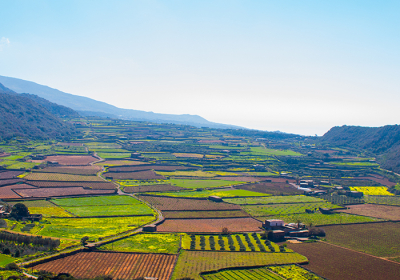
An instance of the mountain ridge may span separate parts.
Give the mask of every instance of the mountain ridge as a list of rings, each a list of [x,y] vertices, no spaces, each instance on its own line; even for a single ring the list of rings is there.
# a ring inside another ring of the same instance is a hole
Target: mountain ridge
[[[213,128],[243,128],[238,126],[222,124],[211,122],[200,116],[187,114],[176,115],[172,114],[163,114],[130,109],[125,109],[116,107],[105,102],[99,101],[86,97],[63,92],[59,90],[32,82],[20,79],[10,77],[0,76],[0,83],[4,84],[5,86],[18,93],[24,93],[26,92],[37,95],[51,102],[68,107],[79,112],[83,115],[89,116],[91,114],[97,116],[105,116],[103,115],[115,116],[119,118],[140,121],[161,122],[191,125],[200,127],[205,126]]]

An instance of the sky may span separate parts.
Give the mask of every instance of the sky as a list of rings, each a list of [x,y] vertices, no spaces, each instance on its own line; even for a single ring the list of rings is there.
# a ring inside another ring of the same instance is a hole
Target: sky
[[[123,108],[173,114],[198,114],[210,121],[269,131],[280,131],[305,135],[322,135],[332,127],[344,125],[379,126],[400,123],[400,1],[341,0],[329,1],[294,0],[226,1],[213,0],[149,1],[29,0],[1,0],[0,5],[0,75],[18,78],[49,86],[65,92],[88,97]]]

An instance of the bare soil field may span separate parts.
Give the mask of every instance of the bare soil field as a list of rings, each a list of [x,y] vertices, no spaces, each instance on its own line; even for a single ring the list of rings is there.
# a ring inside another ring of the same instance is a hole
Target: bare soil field
[[[125,180],[129,179],[136,180],[142,180],[161,179],[165,179],[165,177],[161,175],[156,174],[153,170],[144,170],[146,171],[126,172],[107,172],[102,175],[105,177],[111,177],[115,180]]]
[[[68,273],[77,278],[94,278],[98,276],[109,275],[116,279],[133,279],[146,276],[157,278],[160,280],[169,280],[172,273],[177,256],[175,255],[153,254],[116,253],[104,252],[83,252],[71,256],[34,266],[33,269],[38,270],[43,270],[55,273]]]
[[[231,210],[241,210],[241,207],[237,205],[229,204],[221,202],[213,202],[208,200],[192,199],[177,198],[154,196],[141,196],[141,198],[147,201],[158,209],[162,211],[183,211],[187,210],[198,211],[204,211],[204,210],[208,211]]]
[[[76,187],[54,188],[34,188],[30,186],[32,188],[27,188],[23,189],[23,188],[14,189],[15,192],[24,198],[36,198],[57,197],[62,196],[83,195],[88,195],[109,194],[113,194],[115,190],[95,190],[85,189],[81,187]]]
[[[357,205],[354,205],[348,206],[350,209],[335,211],[338,212],[344,212],[344,213],[360,215],[367,216],[389,220],[400,220],[400,207],[374,204],[361,204]]]
[[[3,180],[0,180],[0,187],[3,186],[5,186],[18,183],[20,182],[24,182],[24,180],[22,179],[7,179]]]
[[[305,256],[309,259],[309,264],[302,266],[330,280],[354,280],[377,279],[392,279],[390,280],[400,279],[400,264],[398,264],[374,257],[325,243],[316,242],[314,243],[307,243],[295,244],[289,243],[287,247],[298,253]]]
[[[303,191],[301,191],[288,184],[284,183],[274,182],[273,183],[267,182],[259,182],[261,183],[253,184],[241,185],[236,187],[236,188],[241,189],[252,191],[269,194],[276,195],[288,195],[303,194]]]
[[[94,189],[103,190],[113,190],[117,187],[112,183],[108,182],[76,182],[54,181],[27,181],[28,184],[38,187],[46,188],[65,187],[81,187]]]
[[[138,187],[140,186],[126,187],[124,188],[124,192],[130,193],[147,192],[164,192],[175,191],[190,190],[190,189],[179,187],[168,184],[156,184],[154,185],[145,185]]]
[[[110,172],[132,172],[144,170],[168,171],[181,170],[193,169],[192,168],[184,166],[155,165],[140,165],[136,166],[123,166],[119,167],[117,166],[108,168],[109,173]]]
[[[251,217],[244,211],[240,210],[236,210],[228,211],[230,210],[226,211],[167,211],[163,212],[163,216],[168,219],[200,219],[221,218],[236,218]]]
[[[231,181],[248,182],[252,183],[257,182],[262,180],[261,178],[245,176],[238,176],[234,177],[224,176],[220,176],[222,177],[218,177],[218,179]]]
[[[83,146],[83,144],[81,143],[70,143],[64,142],[60,142],[58,143],[57,144],[57,145],[70,146]]]
[[[32,162],[40,162],[38,163],[49,161],[53,161],[57,162],[61,165],[88,165],[88,164],[93,162],[98,161],[98,159],[94,157],[85,155],[86,156],[81,156],[73,155],[69,156],[63,155],[59,155],[55,156],[47,156],[46,159],[42,160],[32,160]]]
[[[390,181],[386,178],[378,176],[372,176],[368,177],[358,177],[354,179],[360,179],[360,180],[364,179],[368,179],[376,182],[383,185],[390,187],[397,185],[395,184],[397,183],[393,182]]]
[[[163,223],[157,227],[157,231],[162,232],[190,232],[188,233],[197,232],[216,233],[220,233],[225,226],[229,231],[234,232],[254,232],[259,231],[262,223],[252,218],[223,218],[221,219],[166,219],[164,223]]]
[[[0,172],[0,180],[11,179],[18,178],[16,177],[24,173],[24,171],[2,171],[4,172]]]
[[[29,188],[33,189],[37,189],[38,188],[25,184],[16,184],[12,185],[4,186],[0,187],[0,199],[12,199],[21,198],[21,196],[15,192],[19,189],[29,189]]]
[[[329,226],[323,227],[326,233],[326,238],[327,242],[342,246],[348,248],[380,257],[391,258],[400,257],[400,243],[397,241],[400,240],[400,223],[388,222],[383,223],[372,223],[367,225],[363,224]]]
[[[100,166],[92,165],[94,166],[73,166],[53,167],[48,167],[38,170],[38,172],[51,173],[71,174],[78,175],[95,175],[101,170]]]
[[[149,164],[149,163],[138,161],[132,160],[128,160],[124,159],[126,160],[108,160],[97,163],[96,164],[96,165],[107,166],[127,166],[138,165],[142,165]]]
[[[105,180],[99,177],[95,176],[89,176],[81,175],[69,174],[51,173],[47,173],[33,172],[24,177],[24,179],[32,181],[57,181],[78,182],[105,182]]]

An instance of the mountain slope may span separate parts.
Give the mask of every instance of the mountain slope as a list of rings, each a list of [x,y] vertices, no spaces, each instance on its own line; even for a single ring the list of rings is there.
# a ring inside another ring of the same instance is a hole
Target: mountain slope
[[[10,139],[16,137],[28,137],[32,139],[67,138],[77,134],[76,128],[64,122],[52,114],[41,105],[30,98],[23,95],[17,94],[0,84],[0,139]]]
[[[383,168],[397,172],[400,172],[400,125],[389,125],[382,127],[365,127],[351,126],[333,127],[324,135],[320,139],[321,143],[326,143],[337,146],[348,147],[359,149],[366,150],[375,155]]]
[[[161,114],[136,110],[126,109],[122,109],[106,103],[98,101],[85,97],[70,94],[45,86],[37,84],[36,83],[14,78],[0,76],[0,83],[2,83],[9,88],[19,93],[28,92],[39,96],[57,104],[71,108],[77,111],[82,115],[109,116],[114,116],[125,119],[166,123],[186,124],[196,126],[203,126],[215,128],[239,128],[235,126],[210,122],[200,116],[185,114],[181,115],[165,114]]]

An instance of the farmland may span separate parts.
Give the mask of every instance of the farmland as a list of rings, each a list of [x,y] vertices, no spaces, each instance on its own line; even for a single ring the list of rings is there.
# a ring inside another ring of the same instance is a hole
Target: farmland
[[[201,232],[220,233],[225,226],[229,231],[234,232],[252,232],[260,230],[261,222],[251,218],[224,218],[222,219],[169,219],[165,220],[165,222],[158,226],[157,230],[161,232],[185,232],[192,233]]]
[[[64,209],[73,214],[80,217],[101,216],[126,216],[133,215],[137,216],[146,215],[153,215],[154,211],[145,204],[137,204],[133,205],[112,205],[90,206],[83,206],[63,207]]]
[[[146,165],[123,166],[109,167],[108,170],[110,172],[131,172],[147,170],[167,171],[182,170],[189,169],[190,167],[175,165],[158,165],[144,164]]]
[[[389,258],[398,257],[400,250],[400,244],[392,241],[400,239],[400,223],[385,222],[385,223],[368,224],[368,227],[356,224],[352,225],[341,225],[324,227],[324,229],[327,234],[326,238],[327,242],[348,248],[380,257]],[[380,235],[382,230],[386,231],[384,235]]]
[[[210,218],[226,218],[249,217],[249,216],[246,212],[239,210],[234,210],[230,211],[165,211],[163,212],[163,216],[168,219],[185,219],[189,218],[193,219]]]
[[[141,234],[136,234],[127,238],[100,247],[101,250],[117,251],[122,252],[134,252],[157,253],[162,253],[177,254],[180,241],[180,234],[147,234],[143,233]]]
[[[272,182],[273,183],[266,182],[262,182],[260,183],[254,184],[240,185],[238,188],[245,190],[262,193],[272,195],[290,195],[303,194],[303,191],[301,191],[286,183]]]
[[[109,190],[113,190],[117,187],[115,185],[109,182],[102,181],[96,182],[69,182],[61,181],[63,182],[57,181],[27,181],[27,183],[33,186],[44,188],[48,188],[67,187],[74,187],[79,186],[90,189]]]
[[[112,194],[115,192],[112,190],[99,190],[85,189],[81,187],[68,187],[58,188],[60,187],[52,188],[33,188],[35,187],[27,188],[21,188],[11,187],[19,196],[25,198],[37,198],[58,197],[65,196],[88,195],[95,195],[108,194]]]
[[[69,198],[57,199],[53,200],[54,203],[60,206],[65,206],[69,207],[74,206],[89,206],[112,205],[124,205],[141,204],[141,202],[134,198],[129,196],[98,196],[94,197],[87,197],[73,198]]]
[[[285,279],[293,279],[304,280],[308,279],[317,280],[322,280],[322,278],[296,265],[284,265],[282,266],[273,266],[257,268],[249,269],[225,269],[220,272],[212,273],[202,274],[202,278],[206,280],[216,280],[223,279],[221,280],[236,279],[260,279],[281,280],[281,276]]]
[[[376,204],[389,205],[400,206],[400,196],[367,196],[363,198],[366,202],[367,203]]]
[[[230,188],[223,190],[221,189],[217,190],[213,190],[191,191],[169,192],[167,192],[160,194],[164,196],[177,197],[185,197],[202,198],[206,198],[210,196],[218,196],[223,198],[228,197],[248,197],[263,196],[267,196],[267,194],[259,193],[251,191],[236,189],[228,189]],[[156,195],[159,193],[148,193],[151,195]]]
[[[328,244],[326,243],[316,242],[314,243],[288,244],[288,247],[294,251],[307,257],[310,263],[302,266],[306,268],[325,278],[335,280],[353,280],[376,279],[398,279],[400,267],[400,264],[393,263],[385,260]]]
[[[400,207],[383,205],[365,204],[362,204],[358,205],[352,205],[348,207],[350,209],[342,210],[338,210],[338,212],[341,212],[351,214],[367,216],[377,218],[388,220],[400,220]]]
[[[175,186],[168,184],[153,184],[155,185],[150,185],[132,186],[128,186],[124,187],[124,192],[129,193],[158,192],[169,192],[174,191],[189,190],[187,189]],[[121,182],[118,183],[121,184]]]
[[[39,170],[41,171],[39,172],[50,173],[72,174],[77,175],[95,175],[100,171],[100,167],[98,166],[78,166],[80,167],[74,166],[64,166],[62,167],[47,167]]]
[[[171,179],[170,182],[174,185],[185,188],[197,189],[200,188],[211,188],[229,186],[245,183],[240,181],[219,180],[198,180],[178,179]]]
[[[60,259],[41,264],[33,267],[36,270],[44,270],[56,273],[70,273],[72,276],[80,278],[95,278],[96,276],[109,275],[118,279],[132,279],[145,276],[152,277],[156,277],[161,280],[168,280],[172,272],[176,257],[175,255],[147,254],[108,253],[106,252],[90,252],[88,253],[80,253]]]
[[[110,177],[114,179],[112,180],[125,180],[129,179],[138,180],[149,180],[162,179],[166,179],[162,176],[157,174],[152,170],[144,170],[146,171],[126,172],[107,172],[102,175],[105,177]]]
[[[45,161],[49,161],[58,162],[58,164],[63,165],[75,165],[73,166],[87,165],[98,160],[97,158],[91,156],[87,156],[79,155],[80,156],[72,155],[67,155],[69,156],[62,155],[58,155],[56,156],[48,156],[46,157]],[[37,162],[43,162],[44,160],[41,160]]]
[[[354,191],[362,192],[365,195],[372,195],[370,196],[377,195],[381,196],[384,195],[389,196],[393,195],[392,193],[388,192],[387,187],[350,187],[351,190]]]
[[[88,182],[103,182],[104,180],[99,177],[95,176],[86,176],[69,174],[49,173],[41,173],[37,172],[29,174],[23,178],[33,181],[63,181]]]
[[[216,270],[227,267],[256,266],[299,263],[306,262],[307,258],[295,253],[272,253],[274,254],[264,253],[238,252],[237,253],[221,252],[193,251],[183,251],[180,255],[175,269],[173,274],[172,279],[178,279],[184,277],[191,277],[195,279],[202,279],[199,273],[202,272]]]
[[[259,205],[276,204],[299,203],[321,203],[325,200],[318,198],[310,196],[298,195],[296,196],[273,196],[263,197],[241,198],[228,198],[223,200],[226,202],[241,205],[254,205],[261,204]]]

